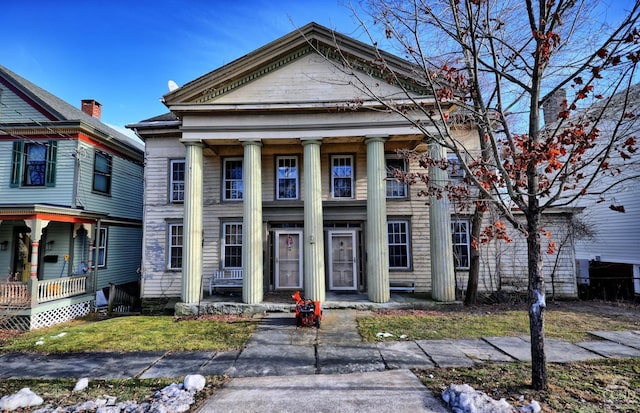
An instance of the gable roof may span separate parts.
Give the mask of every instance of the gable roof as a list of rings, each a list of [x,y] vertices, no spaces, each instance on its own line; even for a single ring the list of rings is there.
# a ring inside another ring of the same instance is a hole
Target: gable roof
[[[106,136],[109,140],[114,139],[121,144],[137,151],[144,151],[143,146],[137,141],[105,124],[98,119],[85,113],[81,110],[36,85],[11,71],[0,64],[0,81],[4,80],[11,87],[25,95],[32,101],[54,121],[75,121],[86,124],[91,128]]]
[[[349,37],[333,31],[316,23],[312,22],[235,60],[184,85],[164,95],[163,101],[167,107],[178,104],[201,104],[227,93],[282,67],[310,53],[319,53],[329,60],[340,63],[344,57],[355,65],[354,69],[365,68],[370,75],[384,79],[384,74],[376,72],[375,62],[379,60],[378,55],[382,56],[385,62],[401,80],[407,89],[417,91],[423,96],[430,95],[424,86],[417,83],[413,77],[415,72],[411,63],[396,56]]]

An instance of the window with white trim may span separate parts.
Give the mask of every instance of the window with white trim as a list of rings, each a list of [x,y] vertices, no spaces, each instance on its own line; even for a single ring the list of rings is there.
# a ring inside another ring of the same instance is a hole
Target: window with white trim
[[[185,178],[185,160],[170,160],[170,202],[174,203],[179,202],[184,202]]]
[[[469,269],[470,265],[470,222],[467,220],[452,220],[451,225],[452,241],[454,258],[455,268],[458,269]]]
[[[462,167],[460,160],[455,153],[447,153],[447,161],[448,165],[447,169],[448,175],[450,179],[463,179],[465,175],[465,171]]]
[[[168,248],[167,267],[171,270],[178,270],[182,269],[183,259],[184,227],[182,223],[170,223],[168,226]]]
[[[354,178],[353,155],[333,155],[331,158],[331,189],[333,198],[354,198]]]
[[[224,160],[223,173],[223,200],[243,200],[243,158],[229,158]]]
[[[242,223],[236,222],[223,223],[223,255],[222,260],[224,269],[242,269],[242,246],[243,240],[242,227]]]
[[[106,267],[107,246],[108,236],[108,232],[106,227],[101,227],[99,231],[99,240],[97,236],[93,239],[95,240],[90,252],[92,259],[92,268],[97,265],[99,269]]]
[[[298,199],[299,178],[298,165],[298,158],[295,156],[277,156],[276,161],[277,166],[276,171],[277,175],[276,180],[276,199],[281,200],[293,200]]]
[[[386,198],[406,198],[408,193],[406,184],[393,175],[398,172],[405,172],[407,171],[405,159],[401,158],[394,154],[385,155],[386,171]]]
[[[410,265],[409,242],[409,225],[407,221],[397,220],[387,222],[388,228],[389,269],[409,269]]]

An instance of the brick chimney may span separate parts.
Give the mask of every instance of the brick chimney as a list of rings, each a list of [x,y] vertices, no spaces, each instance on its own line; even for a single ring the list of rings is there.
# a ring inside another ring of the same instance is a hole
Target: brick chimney
[[[81,101],[81,110],[85,113],[98,119],[102,118],[101,117],[101,104],[95,100],[91,99],[85,99]]]
[[[561,88],[556,91],[543,105],[544,124],[547,125],[557,121],[559,113],[567,108],[566,90]]]

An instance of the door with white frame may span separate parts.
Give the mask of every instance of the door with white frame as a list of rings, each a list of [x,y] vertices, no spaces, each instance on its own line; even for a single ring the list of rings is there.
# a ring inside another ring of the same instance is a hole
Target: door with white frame
[[[357,287],[356,232],[355,230],[336,230],[328,232],[329,278],[329,286],[331,290],[350,290],[355,291]]]
[[[302,243],[302,230],[291,229],[275,230],[275,289],[302,289],[302,284],[303,262],[302,258],[303,254]]]

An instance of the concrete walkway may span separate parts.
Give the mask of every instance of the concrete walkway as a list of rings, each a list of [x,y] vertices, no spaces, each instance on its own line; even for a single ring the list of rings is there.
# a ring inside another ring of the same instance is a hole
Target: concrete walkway
[[[200,412],[283,412],[310,409],[316,412],[404,411],[421,412],[448,412],[408,369],[412,368],[467,367],[486,362],[530,361],[530,348],[528,337],[487,337],[480,339],[395,341],[364,343],[357,331],[355,309],[328,310],[324,312],[321,329],[309,328],[296,328],[293,313],[267,313],[243,350],[227,352],[190,352],[92,353],[49,355],[14,353],[0,354],[0,379],[21,378],[73,378],[88,377],[92,379],[182,377],[189,374],[216,375],[226,374],[234,378],[200,408]],[[592,332],[602,340],[574,344],[552,339],[546,339],[546,354],[548,362],[567,362],[603,358],[640,357],[640,331]]]

